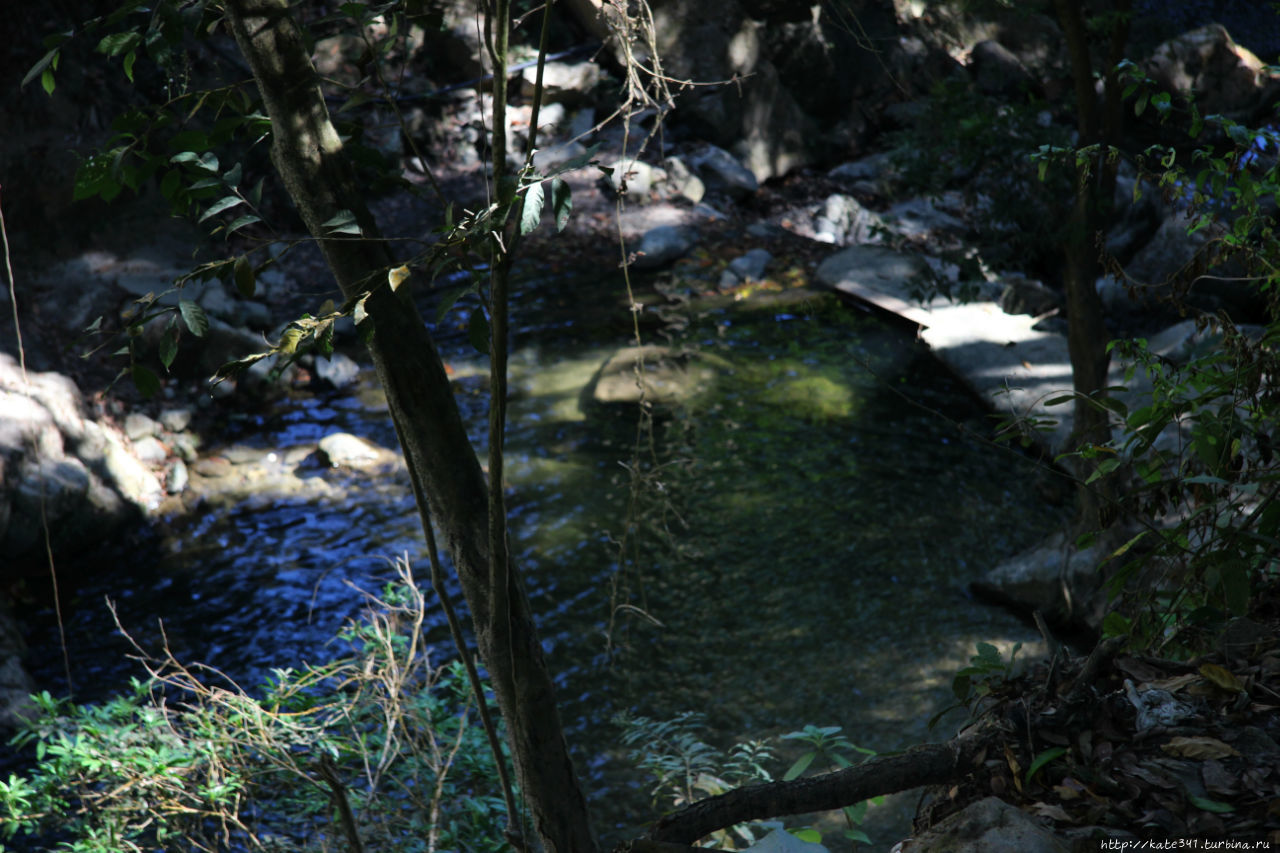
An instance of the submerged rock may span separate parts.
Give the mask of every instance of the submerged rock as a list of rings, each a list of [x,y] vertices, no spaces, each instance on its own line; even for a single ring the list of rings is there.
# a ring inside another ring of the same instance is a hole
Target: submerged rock
[[[584,410],[603,406],[634,405],[643,402],[665,406],[687,401],[704,389],[713,381],[717,373],[706,357],[662,346],[647,345],[621,349],[605,361],[583,390],[581,403]]]

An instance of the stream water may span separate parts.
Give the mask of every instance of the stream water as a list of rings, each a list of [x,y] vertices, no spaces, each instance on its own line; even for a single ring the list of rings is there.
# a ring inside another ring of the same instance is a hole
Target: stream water
[[[561,691],[568,731],[593,790],[602,831],[614,841],[634,822],[670,806],[649,804],[646,783],[626,764],[611,717],[622,709],[659,718],[694,709],[706,714],[708,740],[720,745],[815,725],[839,725],[857,743],[884,752],[951,732],[927,732],[926,720],[947,701],[951,677],[981,641],[1034,644],[1034,630],[966,596],[966,583],[1001,559],[1040,540],[1059,518],[1037,493],[1043,476],[1028,459],[985,443],[989,418],[979,405],[904,330],[858,312],[832,306],[723,307],[693,315],[673,339],[714,366],[714,379],[685,405],[660,416],[634,467],[637,411],[584,412],[580,392],[601,363],[627,340],[616,324],[584,331],[571,302],[596,298],[549,281],[532,281],[523,288],[522,304],[535,306],[515,344],[508,468],[514,560],[523,571]],[[315,469],[333,488],[329,499],[270,498],[177,518],[76,588],[62,605],[78,696],[98,698],[135,673],[101,600],[115,598],[122,623],[146,642],[155,642],[158,616],[178,656],[206,662],[252,686],[274,667],[323,658],[328,640],[362,605],[347,583],[372,591],[395,575],[389,559],[407,552],[426,578],[420,532],[405,477]],[[238,420],[218,440],[281,457],[334,431],[351,432],[393,449],[396,440],[375,387],[366,382],[356,393],[298,397],[264,415]],[[484,362],[461,342],[445,352],[457,380],[458,397],[479,439],[484,427]],[[904,836],[914,799],[872,809],[867,829],[881,848]],[[54,619],[39,613],[31,641],[45,683],[61,681]],[[448,649],[442,617],[429,625],[429,640]]]

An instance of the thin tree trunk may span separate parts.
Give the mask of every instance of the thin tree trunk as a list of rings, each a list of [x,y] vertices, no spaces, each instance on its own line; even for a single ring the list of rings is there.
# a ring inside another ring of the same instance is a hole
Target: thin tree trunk
[[[504,718],[524,802],[533,818],[533,829],[548,853],[588,853],[594,850],[585,800],[567,751],[553,690],[523,587],[515,581],[499,592],[505,614],[497,612],[489,575],[488,495],[481,469],[466,434],[442,362],[417,310],[385,286],[387,272],[394,263],[387,244],[381,239],[331,123],[304,40],[284,0],[227,0],[227,14],[235,37],[254,74],[272,124],[272,160],[310,233],[319,240],[320,247],[346,299],[370,292],[364,304],[373,333],[368,346],[399,434],[406,462],[423,485],[435,521],[456,568],[473,617],[480,652],[485,662]],[[323,224],[344,209],[351,211],[364,237],[327,237]],[[496,622],[505,626],[506,637],[495,645],[490,627]]]
[[[1096,283],[1101,270],[1099,241],[1110,218],[1118,163],[1110,146],[1118,132],[1121,105],[1114,70],[1127,40],[1130,0],[1119,0],[1115,5],[1105,89],[1106,107],[1101,117],[1098,110],[1088,36],[1078,0],[1054,0],[1069,52],[1076,98],[1080,147],[1096,145],[1098,151],[1091,162],[1077,167],[1075,196],[1064,243],[1065,262],[1064,279],[1068,317],[1068,346],[1073,372],[1073,387],[1077,395],[1073,416],[1072,446],[1101,445],[1110,439],[1108,412],[1094,402],[1105,394],[1109,365],[1108,334]],[[1094,465],[1082,458],[1076,471],[1079,483],[1077,526],[1082,530],[1097,530],[1103,527],[1108,496],[1102,484],[1084,485]]]

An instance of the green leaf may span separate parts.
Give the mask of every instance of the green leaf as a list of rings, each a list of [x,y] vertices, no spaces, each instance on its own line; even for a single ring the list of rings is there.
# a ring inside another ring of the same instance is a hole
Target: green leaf
[[[870,844],[871,842],[870,838],[863,831],[855,829],[846,829],[843,834],[845,838],[861,844]]]
[[[1229,804],[1220,802],[1197,796],[1192,794],[1188,794],[1188,801],[1193,805],[1202,810],[1217,813],[1229,813],[1234,812],[1234,807]]]
[[[521,235],[527,235],[536,229],[539,225],[544,204],[544,190],[542,181],[528,186],[521,213],[520,230]]]
[[[233,270],[233,276],[238,291],[244,298],[252,298],[255,293],[256,278],[254,268],[247,256],[241,256],[235,259]]]
[[[177,329],[170,327],[161,338],[159,344],[159,358],[165,369],[169,370],[178,352],[178,340]]]
[[[1063,747],[1054,747],[1043,751],[1034,758],[1027,771],[1025,776],[1024,783],[1029,784],[1036,772],[1049,763],[1065,754],[1068,750]]]
[[[247,226],[261,221],[261,218],[255,214],[246,214],[236,219],[227,227],[226,236],[228,237],[237,230]]]
[[[55,88],[55,81],[52,69],[46,67],[41,75],[41,85],[47,95],[52,95]]]
[[[233,188],[239,185],[242,175],[242,164],[238,162],[233,167],[222,176],[223,181]]]
[[[198,222],[202,222],[216,215],[236,206],[243,203],[243,199],[236,195],[230,195],[222,198],[212,204],[199,219]]]
[[[51,69],[60,51],[60,47],[55,47],[50,50],[34,65],[28,71],[20,83],[20,88],[24,88],[31,80],[38,76],[42,76]],[[46,87],[46,91],[51,92],[51,87]]]
[[[362,231],[356,222],[354,214],[349,210],[342,210],[321,225],[331,234],[351,234],[357,236],[362,236]]]
[[[147,367],[140,365],[134,365],[131,370],[131,376],[136,388],[145,399],[150,399],[160,390],[161,384],[158,376]]]
[[[123,69],[127,78],[131,83],[134,82],[133,70],[137,57],[136,51],[131,51],[125,57],[123,64]]]
[[[817,755],[817,750],[806,753],[796,760],[786,772],[783,777],[783,781],[791,781],[797,778],[803,774],[813,762]]]
[[[457,301],[464,296],[477,291],[478,287],[477,283],[474,283],[448,291],[443,295],[436,313],[436,323],[442,322],[445,316]]]
[[[476,350],[483,354],[488,354],[490,350],[489,343],[490,330],[488,322],[482,307],[477,306],[471,313],[468,326],[468,337],[471,344]]]
[[[551,180],[552,200],[552,208],[555,218],[555,223],[557,232],[563,231],[567,224],[572,210],[572,204],[571,189],[567,183],[559,178],[555,178]]]
[[[1102,625],[1103,637],[1125,636],[1129,635],[1131,631],[1131,621],[1116,611],[1110,611],[1104,618]]]
[[[807,843],[820,844],[822,840],[822,836],[820,832],[812,828],[803,828],[801,829],[789,830],[796,838]]]
[[[131,31],[127,32],[109,34],[101,39],[96,49],[100,52],[112,56],[116,56],[127,51],[131,51],[141,43],[141,37],[138,32]]]
[[[203,337],[209,329],[209,321],[203,309],[194,301],[186,299],[179,299],[179,309],[184,321],[190,331],[198,337]]]

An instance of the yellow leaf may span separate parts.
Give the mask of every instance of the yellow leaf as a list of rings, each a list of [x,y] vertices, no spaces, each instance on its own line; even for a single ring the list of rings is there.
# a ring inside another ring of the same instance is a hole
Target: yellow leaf
[[[1161,745],[1162,750],[1172,755],[1198,760],[1217,759],[1240,754],[1234,748],[1218,739],[1207,737],[1173,737],[1168,744]]]
[[[1218,665],[1210,663],[1205,663],[1198,668],[1201,675],[1222,689],[1233,692],[1244,692],[1244,687],[1236,676],[1228,670]]]
[[[286,354],[291,354],[295,353],[298,345],[306,333],[301,329],[292,327],[285,330],[277,349]]]
[[[391,269],[388,274],[388,280],[393,291],[396,291],[401,285],[410,275],[410,271],[408,265],[404,265]]]

